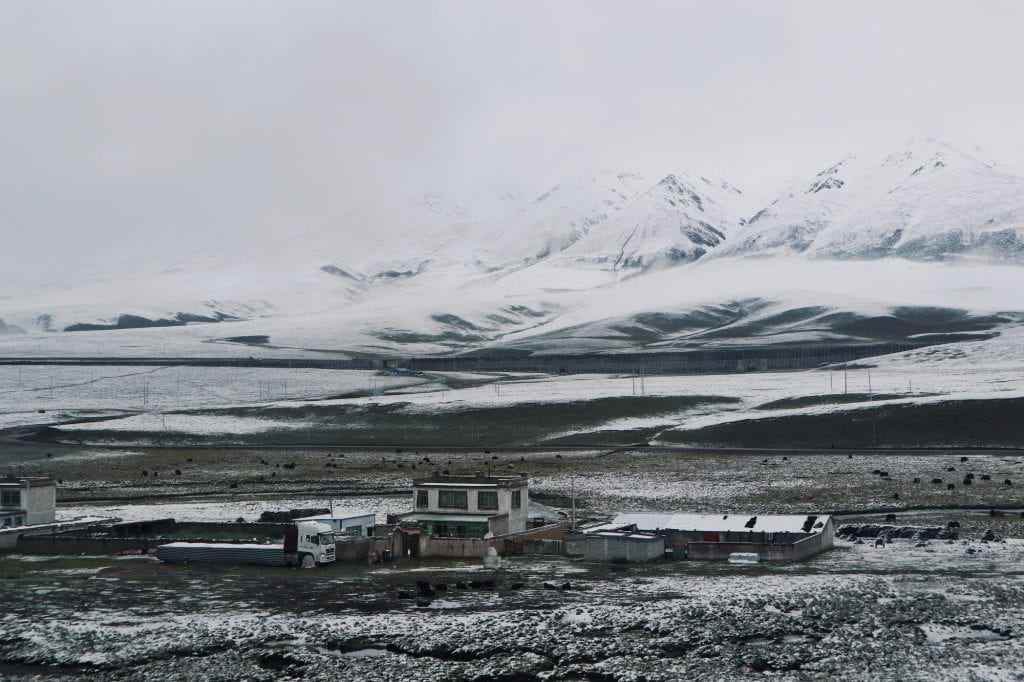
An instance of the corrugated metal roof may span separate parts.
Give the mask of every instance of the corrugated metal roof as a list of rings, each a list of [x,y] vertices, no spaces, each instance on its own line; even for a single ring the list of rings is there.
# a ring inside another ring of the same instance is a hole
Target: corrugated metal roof
[[[805,532],[820,532],[830,517],[826,515],[816,515],[811,531],[804,531],[804,527],[810,515],[763,515],[743,514],[619,513],[609,526],[616,527],[627,525],[634,525],[641,531],[671,530],[722,532]]]

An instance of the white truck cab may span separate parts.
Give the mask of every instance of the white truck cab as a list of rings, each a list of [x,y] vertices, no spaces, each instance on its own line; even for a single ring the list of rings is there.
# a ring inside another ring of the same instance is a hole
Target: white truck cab
[[[311,521],[298,521],[296,525],[297,536],[294,549],[288,548],[289,542],[286,536],[285,552],[293,551],[297,553],[301,564],[305,562],[305,556],[310,556],[315,564],[331,563],[335,561],[335,536],[333,530],[328,524]]]

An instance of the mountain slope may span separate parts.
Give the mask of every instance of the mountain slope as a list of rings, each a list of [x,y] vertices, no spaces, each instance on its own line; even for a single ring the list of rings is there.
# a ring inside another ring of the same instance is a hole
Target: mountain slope
[[[940,261],[974,256],[992,260],[1024,261],[1024,178],[1016,170],[975,154],[966,154],[944,144],[926,139],[884,156],[852,155],[819,172],[816,177],[796,183],[756,214],[715,256],[766,256],[802,254],[815,258],[866,259],[897,257],[911,260]]]

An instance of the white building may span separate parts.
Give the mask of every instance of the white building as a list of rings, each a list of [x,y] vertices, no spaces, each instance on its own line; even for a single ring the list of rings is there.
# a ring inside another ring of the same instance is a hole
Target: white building
[[[0,527],[10,527],[53,523],[55,519],[56,489],[55,481],[49,477],[18,477],[8,476],[0,479]]]
[[[529,514],[528,479],[526,474],[507,476],[456,476],[436,474],[430,478],[415,480],[413,484],[413,512],[402,520],[419,522],[430,534],[441,537],[483,537],[527,530]]]
[[[356,536],[367,536],[376,522],[376,514],[363,512],[342,514],[340,511],[333,513],[323,514],[294,519],[298,521],[315,521],[329,525],[336,534],[340,534]]]

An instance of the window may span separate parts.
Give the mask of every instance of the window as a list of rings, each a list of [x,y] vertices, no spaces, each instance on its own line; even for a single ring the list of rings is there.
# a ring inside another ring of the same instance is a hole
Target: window
[[[11,507],[18,507],[20,504],[20,490],[4,490],[0,492],[0,506]]]
[[[521,508],[522,504],[521,495],[521,491],[517,490],[512,492],[511,502],[511,506],[513,509],[517,509]]]
[[[477,506],[479,510],[498,510],[498,500],[497,491],[478,491]]]
[[[451,491],[441,490],[438,494],[438,505],[440,508],[453,509],[468,509],[468,493],[465,491]]]
[[[425,508],[429,506],[428,495],[428,491],[424,490],[418,490],[416,496],[416,508]]]

